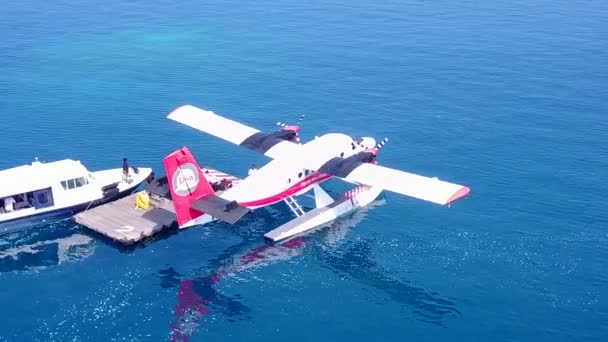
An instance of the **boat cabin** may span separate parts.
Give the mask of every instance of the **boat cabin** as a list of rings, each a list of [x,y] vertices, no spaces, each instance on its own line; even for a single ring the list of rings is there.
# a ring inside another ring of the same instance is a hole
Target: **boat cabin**
[[[31,164],[0,171],[0,215],[25,210],[35,210],[55,206],[57,202],[70,197],[69,192],[81,188],[90,183],[92,176],[86,168],[78,161],[67,159],[49,163],[43,163],[36,161]]]

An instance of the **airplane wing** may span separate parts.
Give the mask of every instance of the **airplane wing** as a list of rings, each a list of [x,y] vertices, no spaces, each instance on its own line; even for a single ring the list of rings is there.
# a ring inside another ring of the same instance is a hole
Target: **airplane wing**
[[[378,187],[383,189],[419,199],[443,205],[448,204],[469,194],[471,189],[469,187],[415,174],[402,171],[370,163],[362,163],[351,171],[344,179],[348,181],[352,181],[370,186]]]
[[[254,128],[216,114],[214,112],[206,110],[190,105],[184,105],[173,110],[167,117],[167,118],[214,136],[234,144],[242,146],[259,152],[271,158],[276,159],[283,155],[296,154],[301,145],[281,138],[280,132],[263,132]]]
[[[301,153],[294,156],[290,162],[294,164],[298,163],[305,168],[334,176],[343,180],[380,188],[407,196],[443,205],[448,204],[471,193],[468,187],[440,180],[369,163],[364,161],[365,153],[358,153],[345,158],[334,157],[348,150],[352,140],[349,136],[342,134],[330,133],[302,145]]]
[[[285,165],[295,165],[300,164],[304,168],[335,176],[346,181],[378,187],[393,192],[443,205],[448,204],[471,193],[468,187],[456,184],[360,161],[354,155],[350,158],[333,157],[349,149],[353,139],[345,134],[332,133],[324,135],[303,145],[297,144],[281,138],[280,132],[265,133],[251,127],[218,115],[211,111],[204,110],[190,105],[186,105],[177,108],[169,114],[168,118],[237,145],[243,146],[261,153],[280,162],[272,167],[281,169]],[[237,188],[243,192],[257,195],[261,187],[258,178],[247,177]],[[269,173],[280,175],[279,171],[268,170]]]

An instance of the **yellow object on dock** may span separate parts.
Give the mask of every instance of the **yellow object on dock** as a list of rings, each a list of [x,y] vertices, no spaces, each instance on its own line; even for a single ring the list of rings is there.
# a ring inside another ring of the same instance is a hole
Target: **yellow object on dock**
[[[148,209],[150,204],[150,200],[149,196],[146,191],[142,191],[138,193],[137,192],[136,201],[136,207],[144,210]]]

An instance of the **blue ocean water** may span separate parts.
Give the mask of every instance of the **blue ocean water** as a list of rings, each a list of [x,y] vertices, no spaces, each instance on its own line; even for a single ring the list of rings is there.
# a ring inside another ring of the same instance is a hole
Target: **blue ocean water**
[[[390,138],[378,161],[384,165],[470,185],[471,196],[447,208],[387,193],[378,204],[282,247],[267,246],[262,233],[291,218],[285,207],[260,212],[236,226],[221,225],[191,229],[160,238],[128,251],[68,221],[0,237],[0,341],[154,341],[165,340],[332,341],[336,340],[601,341],[608,339],[608,231],[606,171],[608,167],[608,68],[608,3],[599,1],[378,1],[360,0],[294,1],[224,1],[108,0],[103,2],[7,0],[0,12],[0,169],[31,162],[36,157],[45,160],[77,158],[92,169],[119,167],[122,156],[162,173],[162,157],[181,146],[190,146],[201,163],[244,177],[249,164],[265,162],[262,156],[182,127],[164,118],[173,108],[188,102],[265,130],[275,129],[276,121],[294,121],[304,112],[303,139],[333,131]],[[332,181],[327,188],[337,193],[344,185]]]

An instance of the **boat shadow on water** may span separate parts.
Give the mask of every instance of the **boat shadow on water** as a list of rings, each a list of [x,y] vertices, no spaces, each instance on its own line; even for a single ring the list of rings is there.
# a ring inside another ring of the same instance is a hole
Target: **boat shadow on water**
[[[37,272],[54,266],[87,258],[94,253],[95,243],[94,239],[81,232],[70,219],[48,224],[41,224],[28,229],[0,235],[0,273],[19,272]]]
[[[207,315],[215,313],[222,315],[227,321],[231,322],[250,319],[251,308],[242,303],[246,300],[240,295],[224,295],[217,288],[223,279],[236,276],[250,269],[270,266],[278,262],[290,260],[306,252],[314,254],[321,266],[335,273],[341,278],[351,280],[373,289],[401,305],[414,315],[418,321],[443,327],[448,317],[461,316],[455,302],[423,288],[413,286],[397,277],[374,260],[374,250],[377,246],[375,239],[345,239],[350,230],[366,217],[366,211],[385,202],[378,200],[368,207],[336,221],[314,232],[278,244],[260,243],[260,236],[264,233],[259,227],[275,226],[286,217],[285,212],[272,215],[257,215],[247,223],[252,229],[240,229],[237,234],[242,238],[242,242],[227,249],[203,267],[188,273],[202,275],[198,277],[188,277],[181,274],[172,267],[160,270],[156,275],[160,278],[160,287],[177,289],[177,302],[174,314],[174,321],[169,325],[171,341],[186,341],[197,332],[198,328]],[[262,218],[263,224],[254,222]]]
[[[163,228],[161,231],[151,236],[138,241],[132,244],[125,244],[113,240],[107,236],[81,226],[76,223],[73,223],[86,230],[86,235],[93,237],[97,242],[125,254],[130,254],[154,244],[160,241],[168,239],[179,233],[180,229],[177,227],[177,223],[175,223],[170,227]]]

